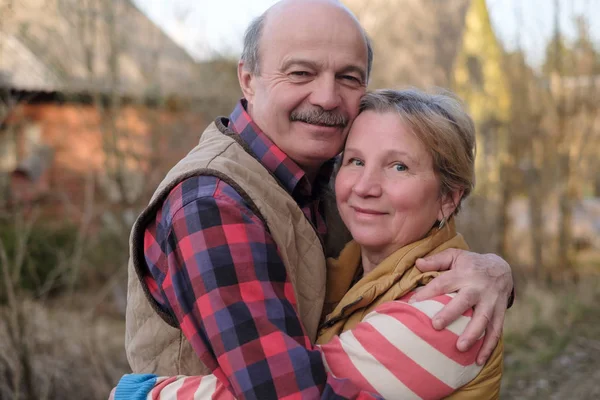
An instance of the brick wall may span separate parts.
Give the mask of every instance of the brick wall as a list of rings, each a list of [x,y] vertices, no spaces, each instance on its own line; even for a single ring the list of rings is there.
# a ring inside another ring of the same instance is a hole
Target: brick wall
[[[10,152],[4,155],[3,171],[10,184],[10,197],[14,201],[41,202],[54,210],[81,206],[85,200],[86,182],[94,181],[95,200],[106,206],[127,202],[147,202],[149,194],[169,168],[195,145],[207,122],[193,110],[173,111],[134,105],[126,105],[113,114],[99,112],[97,108],[89,104],[51,102],[20,105],[11,115],[0,132],[5,138],[12,133],[15,144]],[[29,162],[42,147],[50,149],[52,155],[39,175],[31,177],[18,167]],[[125,199],[120,195],[124,190],[129,197]]]

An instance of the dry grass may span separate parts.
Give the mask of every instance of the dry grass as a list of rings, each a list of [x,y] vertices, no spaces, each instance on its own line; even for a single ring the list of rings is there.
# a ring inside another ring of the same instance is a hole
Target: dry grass
[[[594,382],[582,377],[589,375],[589,371],[599,370],[600,360],[600,316],[598,302],[600,298],[600,279],[592,276],[573,284],[548,287],[534,283],[529,283],[519,288],[517,300],[513,308],[508,312],[505,324],[505,336],[506,340],[503,388],[503,397],[508,399],[519,398],[527,399],[546,398],[553,394],[561,393],[564,387],[571,385],[577,386],[581,395],[568,398],[579,399],[596,398],[587,396],[593,392]]]
[[[530,282],[519,287],[517,301],[507,315],[505,326],[506,350],[503,398],[515,399],[551,398],[552,394],[563,393],[571,385],[570,392],[579,391],[580,395],[568,398],[585,399],[594,392],[593,383],[587,378],[597,370],[600,357],[600,315],[597,311],[600,298],[600,282],[595,279],[588,279],[579,283],[550,288]],[[123,348],[124,322],[118,313],[110,312],[110,306],[105,304],[101,312],[90,312],[94,297],[88,294],[78,294],[43,303],[27,300],[23,302],[24,322],[35,388],[29,392],[21,387],[20,399],[104,399],[123,373],[129,372]],[[6,324],[0,319],[0,381],[11,382],[7,377],[19,369],[19,350],[6,339]],[[14,399],[14,390],[6,384],[0,388],[0,398]],[[585,377],[590,387],[574,382]]]
[[[21,328],[25,335],[23,343],[12,343],[9,336],[5,334],[10,328],[6,323],[6,318],[0,318],[0,348],[0,375],[8,379],[0,379],[4,383],[0,388],[0,398],[15,399],[106,399],[111,389],[128,367],[124,352],[124,321],[120,318],[105,316],[95,316],[83,310],[75,310],[69,298],[63,300],[70,303],[70,307],[62,307],[59,300],[53,306],[49,307],[37,302],[27,300],[22,303],[23,318]],[[31,368],[33,386],[28,388],[21,378],[21,385],[15,387],[13,378],[27,368]],[[4,316],[11,311],[3,308],[0,312]]]

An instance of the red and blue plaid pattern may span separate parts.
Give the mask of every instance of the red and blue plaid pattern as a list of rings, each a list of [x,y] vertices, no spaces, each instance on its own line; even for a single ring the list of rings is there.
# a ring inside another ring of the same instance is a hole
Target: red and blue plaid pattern
[[[298,317],[294,294],[276,245],[262,222],[233,188],[216,177],[201,176],[187,179],[172,190],[155,219],[145,232],[145,257],[148,268],[146,282],[156,300],[176,317],[184,334],[200,358],[235,396],[240,399],[319,398],[321,391],[328,398],[344,398],[358,393],[352,384],[326,375],[320,352],[312,348]],[[327,166],[313,189],[301,169],[268,139],[254,124],[240,102],[232,114],[229,127],[238,133],[269,171],[273,173],[298,201],[307,217],[317,228],[321,235],[326,231],[318,200],[319,188],[331,172],[331,165]]]
[[[327,231],[323,216],[322,203],[318,199],[322,190],[329,182],[336,162],[332,159],[323,165],[313,186],[309,181],[303,170],[268,138],[253,121],[246,110],[246,100],[242,99],[230,116],[229,128],[238,133],[259,160],[284,186],[293,197],[321,236],[325,235]]]

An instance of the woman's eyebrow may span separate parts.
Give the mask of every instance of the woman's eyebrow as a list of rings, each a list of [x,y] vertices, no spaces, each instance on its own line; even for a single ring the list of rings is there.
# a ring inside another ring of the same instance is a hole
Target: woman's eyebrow
[[[360,150],[356,148],[350,147],[345,147],[343,151],[344,155],[347,153],[351,153],[353,154],[360,153]]]
[[[419,159],[410,153],[403,150],[386,150],[383,154],[383,158],[390,159],[406,158],[410,160],[414,165],[420,165]],[[356,154],[360,155],[361,153],[360,149],[351,147],[344,148],[344,157],[348,153],[352,154],[352,155]]]
[[[412,162],[416,164],[419,164],[419,160],[411,154],[410,153],[403,150],[387,150],[385,154],[389,157],[394,158],[400,157],[404,157],[408,158]]]

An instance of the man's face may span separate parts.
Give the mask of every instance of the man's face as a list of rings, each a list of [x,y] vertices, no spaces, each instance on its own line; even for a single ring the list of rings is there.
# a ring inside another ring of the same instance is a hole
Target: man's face
[[[250,115],[256,123],[274,142],[281,149],[308,173],[316,171],[322,163],[338,154],[341,150],[351,123],[357,115],[359,102],[366,89],[367,49],[364,38],[356,23],[344,11],[330,7],[310,9],[306,7],[285,15],[269,15],[263,31],[260,46],[260,75],[247,75],[249,91],[244,91]]]

